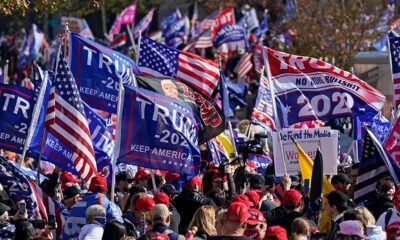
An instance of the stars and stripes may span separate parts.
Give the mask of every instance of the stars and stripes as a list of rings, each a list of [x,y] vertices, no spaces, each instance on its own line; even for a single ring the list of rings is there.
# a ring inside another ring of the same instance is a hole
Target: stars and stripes
[[[143,32],[147,29],[152,21],[155,9],[154,8],[150,10],[146,15],[135,27],[133,33],[134,37],[138,37],[140,31]]]
[[[250,72],[253,67],[253,64],[251,60],[252,58],[252,53],[246,52],[241,57],[234,70],[235,73],[239,76],[243,78]]]
[[[400,103],[400,37],[395,37],[393,38],[389,38],[389,45],[391,61],[392,73],[393,84],[394,92],[394,97],[395,105],[396,109],[397,107]]]
[[[218,65],[211,61],[203,58],[197,55],[182,51],[177,50],[158,43],[146,37],[142,37],[141,42],[141,47],[139,53],[139,60],[138,64],[143,74],[158,77],[167,76],[175,78],[195,88],[206,96],[210,97],[213,92],[218,85],[220,78]]]
[[[264,127],[273,129],[275,128],[275,124],[273,114],[273,107],[271,91],[270,92],[269,83],[268,81],[263,75],[260,80],[260,86],[259,86],[257,98],[253,110],[252,117],[252,121]]]
[[[81,98],[79,94],[77,86],[68,66],[61,48],[60,50],[56,66],[55,79],[51,90],[45,124],[48,131],[71,149],[73,153],[71,160],[77,170],[85,181],[89,182],[93,176],[97,173],[96,162],[87,120],[85,114]]]

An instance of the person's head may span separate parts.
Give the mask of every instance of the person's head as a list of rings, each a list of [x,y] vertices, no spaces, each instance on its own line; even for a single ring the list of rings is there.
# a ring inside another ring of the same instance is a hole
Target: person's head
[[[161,204],[156,204],[152,210],[151,211],[151,215],[152,219],[155,224],[163,224],[169,226],[170,224],[170,212],[168,208],[165,204],[163,204],[159,203]]]
[[[287,233],[285,229],[280,226],[272,226],[268,228],[265,234],[264,240],[287,240]]]
[[[126,172],[120,172],[116,177],[116,181],[117,189],[121,192],[126,192],[132,187],[133,179],[132,175],[130,173]]]
[[[165,95],[174,98],[178,98],[179,94],[177,87],[171,80],[165,79],[167,80],[161,80],[161,86]]]
[[[209,235],[216,235],[217,233],[215,226],[216,219],[215,216],[215,208],[209,205],[204,205],[197,209],[189,225],[189,229],[192,229],[193,227],[197,227],[199,233],[200,232],[205,233]]]
[[[69,187],[73,186],[77,186],[78,187],[81,182],[81,179],[80,179],[71,173],[67,171],[63,171],[60,177],[61,187],[63,191]]]
[[[9,209],[11,208],[6,205],[2,203],[0,203],[0,224],[5,222],[9,220],[9,215],[8,211],[11,210]]]
[[[34,228],[33,224],[28,221],[24,220],[26,221],[19,222],[15,227],[15,239],[22,240],[28,240],[33,238],[36,236],[36,232]]]
[[[250,182],[250,189],[257,190],[255,189],[262,190],[263,190],[265,184],[265,180],[263,176],[262,175],[254,174],[250,177],[249,184]]]
[[[161,188],[166,182],[164,175],[160,174],[154,174],[155,186],[157,189],[157,190]],[[148,179],[147,181],[149,182],[147,184],[149,189],[150,190],[154,191],[152,181],[152,179]]]
[[[107,222],[104,227],[104,230],[102,240],[118,240],[123,239],[126,235],[127,237],[127,232],[124,224],[121,223],[117,221],[110,221],[112,222]]]
[[[245,194],[248,198],[251,204],[250,207],[257,209],[259,209],[260,201],[260,197],[258,193],[254,190],[251,190],[245,193]]]
[[[384,177],[377,182],[376,189],[376,194],[378,198],[385,198],[391,200],[392,200],[396,191],[394,183],[389,177]]]
[[[327,200],[328,200],[326,205],[325,208],[325,212],[329,217],[333,218],[348,209],[348,198],[346,194],[340,191],[335,190],[326,195]]]
[[[106,213],[105,209],[102,205],[96,204],[87,208],[86,213],[86,217],[87,223],[91,223],[98,224],[102,226],[106,223]]]
[[[68,209],[72,208],[72,206],[80,200],[81,200],[80,189],[76,186],[71,186],[66,189],[65,190],[63,194],[64,198],[64,202],[66,206]]]
[[[228,208],[225,221],[223,227],[223,234],[226,236],[241,236],[243,235],[246,228],[248,218],[250,217],[248,205],[247,205],[242,202],[232,202]]]
[[[229,189],[228,188],[227,178],[225,175],[223,178],[219,172],[215,172],[212,179],[212,183],[214,189],[220,189],[225,191]]]
[[[250,208],[249,211],[250,216],[247,222],[246,229],[244,233],[244,235],[251,239],[258,240],[256,239],[261,240],[264,238],[267,227],[267,225],[265,219],[263,215],[259,210],[252,208]]]
[[[96,193],[103,193],[107,192],[107,182],[105,178],[99,175],[96,175],[96,176],[92,178],[89,186],[89,190]]]
[[[201,190],[202,184],[202,180],[197,176],[194,177],[184,183],[182,186],[185,189],[194,191],[199,192]]]
[[[367,221],[361,213],[361,212],[354,209],[347,209],[343,214],[343,220],[355,220],[360,221],[361,225],[362,223],[363,231],[366,232],[366,223]]]
[[[223,233],[223,227],[226,217],[227,210],[225,209],[221,209],[217,212],[216,217],[216,221],[215,225],[216,229],[218,235],[222,235]]]
[[[397,239],[397,237],[400,237],[400,222],[395,222],[388,224],[388,225],[385,230],[386,232],[387,239]]]
[[[299,211],[301,207],[302,201],[302,196],[300,192],[294,189],[291,189],[283,193],[283,199],[282,203],[284,208],[289,212],[294,211]]]
[[[267,192],[271,194],[274,194],[275,190],[275,185],[273,176],[266,176],[265,179],[265,192]]]
[[[335,189],[342,192],[347,193],[348,190],[352,181],[345,173],[338,173],[337,175],[333,176],[331,182]]]
[[[355,208],[355,210],[359,212],[363,217],[365,220],[364,224],[367,225],[375,225],[376,221],[375,217],[373,215],[367,208],[363,206],[360,206]]]
[[[161,203],[166,205],[168,208],[170,204],[170,200],[168,196],[168,195],[162,192],[157,192],[154,197],[155,204]]]
[[[339,228],[337,232],[336,233],[335,239],[340,240],[352,239],[357,240],[367,239],[367,237],[364,233],[363,227],[361,222],[357,220],[347,220],[340,223],[339,224]]]
[[[139,168],[135,175],[134,179],[137,185],[140,186],[145,187],[147,190],[148,186],[148,181],[151,177],[151,172],[147,169],[143,168]]]
[[[166,194],[167,194],[170,199],[171,202],[180,192],[176,190],[176,188],[171,184],[166,184],[164,185],[160,188],[160,191]]]
[[[291,231],[292,235],[301,236],[310,236],[311,232],[311,230],[310,232],[311,227],[309,223],[306,219],[299,217],[301,218],[296,218],[291,225]]]
[[[145,215],[151,211],[154,207],[155,206],[155,202],[153,198],[149,195],[145,194],[139,194],[133,198],[133,204],[134,214],[137,220],[139,220]]]

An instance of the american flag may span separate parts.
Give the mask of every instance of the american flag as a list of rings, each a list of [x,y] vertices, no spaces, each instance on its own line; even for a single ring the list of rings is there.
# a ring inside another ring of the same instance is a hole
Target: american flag
[[[393,82],[395,106],[397,110],[397,107],[400,103],[400,37],[396,37],[392,38],[389,38],[389,43],[391,61]]]
[[[154,10],[154,8],[150,10],[146,15],[135,27],[133,33],[134,37],[138,37],[140,31],[143,32],[146,30],[152,21],[155,8]]]
[[[213,92],[218,85],[220,78],[218,65],[211,61],[203,58],[197,55],[174,49],[158,43],[146,37],[142,37],[140,45],[139,58],[138,64],[143,74],[159,77],[163,77],[167,76],[175,78],[195,88],[206,96],[210,97]]]
[[[376,184],[378,180],[386,176],[391,176],[396,185],[399,183],[399,168],[397,164],[392,160],[379,141],[372,132],[368,129],[366,129],[362,151],[361,160],[358,164],[358,175],[356,179],[354,198],[355,203],[364,203],[368,204],[367,200],[374,196],[376,187]]]
[[[268,80],[264,77],[266,76],[262,76],[260,80],[260,85],[258,90],[258,94],[256,100],[255,105],[253,109],[252,116],[252,121],[268,129],[270,128],[274,129],[275,128],[275,124],[273,116],[273,107],[271,91],[270,90]]]
[[[113,40],[112,42],[108,44],[108,47],[114,49],[118,48],[126,44],[127,36],[127,35],[125,32],[121,34],[114,39]]]
[[[77,171],[86,182],[89,182],[91,179],[97,172],[95,157],[90,133],[81,98],[75,81],[65,59],[62,50],[60,49],[56,65],[55,78],[51,91],[49,101],[45,124],[48,131],[73,151],[73,155],[71,159]]]
[[[252,53],[245,52],[247,53],[243,54],[236,66],[234,70],[234,72],[243,78],[250,72],[253,67],[253,64],[251,60],[252,56]]]

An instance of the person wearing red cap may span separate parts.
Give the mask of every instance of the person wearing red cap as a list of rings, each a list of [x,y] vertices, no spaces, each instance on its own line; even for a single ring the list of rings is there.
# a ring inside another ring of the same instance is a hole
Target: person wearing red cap
[[[179,230],[179,225],[181,217],[176,208],[171,204],[170,205],[170,200],[169,196],[165,193],[163,192],[159,192],[155,194],[154,199],[155,203],[157,204],[161,203],[166,205],[171,213],[171,220],[169,228],[175,232],[178,232]]]
[[[252,208],[250,208],[249,211],[250,216],[247,222],[247,226],[245,231],[244,234],[246,236],[250,239],[258,240],[262,240],[264,238],[267,227],[267,225],[265,219],[263,215],[259,210]]]
[[[135,236],[133,237],[138,238],[145,233],[145,229],[147,228],[145,219],[147,215],[148,215],[155,205],[155,201],[151,196],[144,193],[139,193],[132,198],[128,210],[126,210],[123,217],[127,232],[129,236]]]
[[[393,199],[394,207],[389,209],[381,214],[376,223],[377,226],[381,226],[383,228],[381,229],[386,229],[387,226],[392,223],[396,222],[400,222],[400,189],[398,189],[395,193]]]
[[[265,235],[264,240],[287,240],[287,234],[285,229],[279,226],[272,226],[268,228]]]
[[[81,179],[80,179],[71,173],[67,171],[63,171],[60,177],[61,184],[61,188],[63,192],[64,191],[68,188],[72,186],[76,186],[79,187],[79,183],[81,183]]]
[[[172,202],[172,203],[177,209],[181,217],[179,228],[179,234],[185,234],[188,226],[194,214],[198,208],[204,205],[211,205],[216,207],[214,201],[208,198],[202,193],[200,192],[202,184],[202,180],[197,176],[196,176],[191,179],[185,182],[182,186],[183,190]]]
[[[139,168],[134,178],[135,181],[137,186],[142,186],[148,189],[148,180],[151,179],[151,172],[147,169],[143,168]]]
[[[245,194],[249,199],[249,200],[253,206],[252,207],[256,209],[259,209],[260,196],[259,195],[255,190],[251,190],[245,193]]]
[[[250,217],[249,210],[248,206],[241,202],[232,202],[228,208],[225,221],[223,225],[223,236],[211,236],[207,239],[218,240],[245,240],[249,239],[244,235],[249,217]]]
[[[282,206],[273,210],[273,217],[271,220],[267,220],[270,226],[278,225],[284,228],[289,236],[291,233],[291,225],[294,220],[295,219],[302,216],[300,212],[302,207],[303,202],[303,198],[300,192],[294,189],[289,190],[284,192],[282,202]]]

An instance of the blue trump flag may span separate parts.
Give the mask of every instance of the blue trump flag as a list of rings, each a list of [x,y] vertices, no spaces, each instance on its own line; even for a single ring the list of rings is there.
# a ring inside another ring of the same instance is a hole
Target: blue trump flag
[[[191,108],[185,103],[179,100],[146,90],[127,86],[124,93],[124,97],[121,120],[124,123],[121,128],[121,141],[118,161],[124,163],[131,164],[146,168],[159,169],[182,174],[195,175],[198,173],[200,165],[200,153],[198,143],[198,122]]]
[[[230,104],[228,90],[226,82],[226,79],[223,72],[221,70],[220,73],[220,77],[219,90],[219,94],[220,96],[222,109],[226,118],[229,118],[234,116],[233,112],[230,106]]]
[[[216,34],[214,38],[214,47],[217,48],[223,44],[226,43],[237,42],[244,41],[247,48],[247,46],[248,46],[246,33],[244,29],[240,26],[239,25],[235,25],[225,24],[225,25],[221,27],[219,31]]]
[[[106,169],[108,176],[111,176],[111,160],[113,156],[114,145],[112,139],[111,133],[108,129],[104,120],[92,109],[85,103],[84,104],[85,113],[88,122],[96,160],[97,169],[101,171]],[[47,133],[45,143],[43,149],[43,159],[56,165],[63,169],[73,173],[79,175],[74,166],[73,161],[73,151],[51,134],[51,133]]]
[[[80,95],[84,101],[88,103],[91,107],[113,113],[116,113],[118,97],[118,91],[117,87],[120,77],[126,85],[132,84],[131,69],[134,75],[140,75],[140,71],[134,61],[120,53],[99,44],[74,33],[70,33],[70,50],[69,65],[78,86]]]

